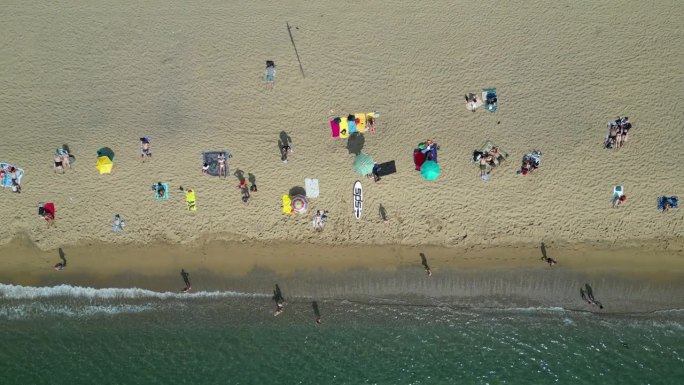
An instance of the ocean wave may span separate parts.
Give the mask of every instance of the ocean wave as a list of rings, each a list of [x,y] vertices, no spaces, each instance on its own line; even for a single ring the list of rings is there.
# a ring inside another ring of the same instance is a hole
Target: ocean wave
[[[170,292],[158,292],[150,290],[137,288],[99,288],[83,287],[67,285],[61,285],[50,287],[35,287],[15,285],[0,284],[0,297],[10,299],[31,299],[57,297],[63,297],[97,299],[134,299],[145,298],[168,299],[197,298],[253,297],[270,297],[270,294],[256,293],[249,293],[233,291],[201,291],[188,293]]]
[[[95,305],[81,306],[77,307],[61,304],[29,303],[20,304],[0,307],[0,319],[19,320],[27,319],[49,315],[50,316],[58,315],[68,317],[88,317],[104,315],[111,315],[137,313],[153,310],[156,308],[150,305],[133,305],[129,304],[107,305]]]

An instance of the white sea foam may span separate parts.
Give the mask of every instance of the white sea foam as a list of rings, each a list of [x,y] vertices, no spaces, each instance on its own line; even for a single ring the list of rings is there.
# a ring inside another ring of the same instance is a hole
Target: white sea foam
[[[135,288],[95,288],[64,285],[49,287],[36,287],[13,285],[0,284],[0,297],[11,299],[31,299],[55,297],[63,297],[97,299],[126,299],[149,298],[163,299],[184,298],[214,298],[237,297],[268,297],[271,295],[259,293],[248,293],[233,291],[213,291],[209,292],[201,291],[188,293],[168,292],[158,292],[145,289]]]
[[[139,313],[156,309],[151,305],[133,305],[129,304],[105,305],[72,306],[61,304],[28,303],[6,306],[0,306],[0,319],[18,320],[49,315],[57,315],[69,317],[88,317],[102,315],[110,315],[135,313]]]

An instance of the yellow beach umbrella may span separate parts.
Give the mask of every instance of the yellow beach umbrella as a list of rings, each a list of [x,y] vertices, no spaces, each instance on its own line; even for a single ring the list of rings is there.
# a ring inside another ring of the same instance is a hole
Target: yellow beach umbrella
[[[97,162],[96,167],[100,172],[100,174],[106,174],[111,173],[112,168],[113,164],[111,160],[106,156],[100,156],[102,157],[98,157],[98,161]]]

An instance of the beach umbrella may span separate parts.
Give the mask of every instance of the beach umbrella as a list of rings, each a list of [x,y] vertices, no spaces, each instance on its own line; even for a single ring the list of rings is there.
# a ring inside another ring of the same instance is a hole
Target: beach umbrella
[[[308,201],[306,197],[302,195],[297,195],[292,198],[291,203],[292,210],[296,213],[301,214],[306,212],[308,208]]]
[[[357,174],[364,176],[371,174],[374,166],[374,161],[372,157],[363,153],[361,153],[356,156],[353,164],[353,168]]]
[[[439,164],[431,160],[426,160],[422,165],[420,169],[421,174],[425,180],[436,180],[440,174],[441,170]]]
[[[111,173],[112,168],[113,164],[111,160],[107,157],[106,156],[102,156],[100,157],[99,157],[97,162],[96,167],[99,170],[100,174],[107,174]]]
[[[114,160],[114,153],[112,149],[108,147],[103,147],[98,150],[97,149],[97,154],[98,158],[104,156],[108,158],[112,161]]]

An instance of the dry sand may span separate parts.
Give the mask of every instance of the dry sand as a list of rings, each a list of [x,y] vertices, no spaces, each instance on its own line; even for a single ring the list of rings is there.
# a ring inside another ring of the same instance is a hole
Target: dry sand
[[[68,1],[61,4],[7,1],[1,12],[0,79],[0,160],[24,168],[23,194],[0,191],[0,243],[26,232],[42,249],[87,242],[127,243],[188,242],[206,233],[218,233],[229,239],[285,240],[337,244],[423,244],[465,247],[546,242],[597,242],[638,244],[650,239],[676,239],[682,237],[684,210],[662,214],[654,208],[657,196],[682,194],[683,168],[684,30],[681,26],[684,1],[543,2],[539,1],[477,2],[327,1],[204,2],[201,6],[179,1],[116,2]],[[345,112],[380,111],[378,133],[366,136],[363,150],[380,162],[396,159],[398,172],[375,184],[362,178],[366,196],[363,220],[354,220],[351,210],[351,186],[356,179],[346,141],[331,138],[327,119]],[[321,197],[312,201],[312,209],[328,209],[332,217],[322,234],[312,231],[310,215],[284,218],[280,210],[281,195],[302,184],[307,176],[320,179]],[[259,189],[248,206],[241,203],[236,177],[221,180],[200,175],[202,150],[230,150],[230,169],[255,175]],[[473,150],[489,138],[511,152],[510,161],[494,171],[488,183],[480,180],[470,158]],[[414,169],[411,154],[415,144],[430,137],[441,145],[439,158],[443,173],[436,182],[425,182]],[[613,152],[602,148],[606,122],[627,114],[634,124],[627,147]],[[463,95],[490,86],[499,90],[499,112],[469,112],[464,105]],[[523,154],[537,148],[544,152],[541,169],[525,178],[514,174]],[[64,175],[52,173],[52,152],[67,143],[78,159]],[[100,176],[95,168],[95,150],[107,145],[116,151],[113,174]],[[36,204],[52,200],[57,208],[57,227],[48,230],[36,214]],[[277,143],[281,130],[292,136],[295,151],[287,165],[280,162]],[[275,60],[278,70],[275,90],[266,91],[262,78],[266,59]],[[199,212],[186,212],[179,185],[196,189]],[[624,184],[629,199],[621,209],[611,209],[611,192],[614,184]],[[159,180],[171,185],[171,200],[157,203],[149,187]],[[140,163],[138,137],[153,138],[154,160]],[[119,212],[129,224],[120,236],[111,232],[110,219]],[[290,24],[306,77],[302,77],[285,23]],[[381,203],[391,219],[385,225],[377,215]]]

